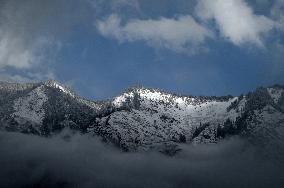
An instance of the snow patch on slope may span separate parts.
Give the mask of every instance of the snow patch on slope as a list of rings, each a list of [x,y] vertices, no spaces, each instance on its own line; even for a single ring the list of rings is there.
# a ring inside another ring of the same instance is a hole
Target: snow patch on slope
[[[13,107],[15,112],[11,115],[16,118],[19,117],[32,122],[36,124],[41,124],[43,120],[45,113],[43,106],[44,104],[48,99],[45,93],[44,94],[43,86],[40,86],[30,92],[26,97],[18,98],[18,99],[14,101],[14,105]]]
[[[152,144],[174,142],[179,141],[180,135],[184,135],[186,138],[186,142],[203,143],[209,143],[216,142],[216,138],[215,135],[218,125],[222,125],[228,118],[233,122],[241,115],[241,111],[244,107],[246,102],[245,98],[240,101],[239,109],[235,109],[227,110],[230,105],[240,99],[237,97],[221,100],[214,98],[209,99],[179,96],[161,92],[153,89],[137,88],[135,90],[129,91],[117,97],[113,101],[113,105],[118,108],[124,105],[124,103],[135,103],[134,96],[138,96],[140,108],[127,111],[118,111],[113,113],[107,118],[100,123],[102,129],[106,129],[114,135],[110,136],[115,140],[121,140],[119,142],[129,146],[127,148],[144,147]],[[198,137],[193,138],[194,131],[202,125],[208,123],[211,125],[202,131]]]
[[[75,96],[73,92],[72,92],[68,89],[61,85],[57,82],[53,80],[48,80],[50,81],[45,82],[45,85],[53,88],[58,89],[64,93],[69,95],[74,98],[75,98]]]
[[[125,93],[122,95],[114,98],[114,99],[112,103],[114,106],[118,108],[122,106],[125,101],[126,103],[126,98],[132,96],[131,94]]]

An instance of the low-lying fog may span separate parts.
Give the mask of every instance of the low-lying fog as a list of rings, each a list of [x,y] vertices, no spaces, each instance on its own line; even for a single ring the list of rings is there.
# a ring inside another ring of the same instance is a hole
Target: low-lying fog
[[[225,140],[217,144],[192,146],[188,145],[182,145],[183,151],[173,157],[166,156],[162,154],[153,152],[141,153],[127,153],[123,152],[111,145],[101,142],[98,138],[68,131],[65,132],[51,138],[45,138],[17,133],[0,132],[0,187],[7,187],[124,187],[188,187],[192,188],[199,187],[237,187],[279,187],[284,185],[284,178],[283,173],[284,167],[283,150],[284,146],[280,143],[276,148],[274,145],[260,146],[256,146],[249,143],[245,140],[238,137]]]

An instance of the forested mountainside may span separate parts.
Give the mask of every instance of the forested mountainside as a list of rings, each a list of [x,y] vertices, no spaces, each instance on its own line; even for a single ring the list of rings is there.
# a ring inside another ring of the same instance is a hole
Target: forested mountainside
[[[142,87],[132,87],[113,99],[102,101],[90,101],[79,96],[69,88],[64,86],[53,80],[44,82],[23,84],[17,83],[0,82],[0,129],[7,131],[12,131],[45,136],[51,136],[67,128],[79,131],[84,134],[93,134],[101,137],[106,141],[113,142],[126,151],[157,149],[168,153],[177,151],[180,143],[194,144],[207,143],[215,143],[222,139],[231,135],[246,136],[255,140],[265,141],[270,138],[282,138],[284,123],[284,86],[276,85],[267,88],[261,87],[252,92],[239,96],[210,97],[200,96],[180,96],[155,89],[150,89]]]

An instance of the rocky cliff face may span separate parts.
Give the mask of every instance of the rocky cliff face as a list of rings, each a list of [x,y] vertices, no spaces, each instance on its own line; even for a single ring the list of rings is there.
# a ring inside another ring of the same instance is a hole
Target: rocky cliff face
[[[284,87],[278,85],[266,88],[259,88],[253,92],[236,97],[229,96],[221,97],[210,97],[180,96],[168,93],[155,89],[148,89],[141,87],[131,88],[112,100],[102,101],[91,101],[81,98],[68,88],[54,81],[48,81],[43,83],[29,84],[23,84],[0,82],[0,128],[4,130],[35,134],[47,136],[57,133],[67,127],[85,133],[97,135],[116,144],[125,150],[147,150],[152,148],[167,152],[176,152],[180,143],[196,144],[205,143],[214,143],[230,135],[239,135],[263,141],[270,137],[282,139],[284,123]]]

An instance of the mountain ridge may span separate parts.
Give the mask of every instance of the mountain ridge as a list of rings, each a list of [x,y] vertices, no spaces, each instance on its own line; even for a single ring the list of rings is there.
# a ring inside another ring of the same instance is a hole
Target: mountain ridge
[[[261,87],[252,92],[238,96],[185,96],[173,94],[156,89],[141,87],[132,87],[126,90],[120,95],[112,99],[101,101],[93,101],[82,98],[70,89],[54,80],[49,80],[45,82],[22,84],[0,82],[0,130],[13,131],[48,136],[55,134],[66,128],[77,130],[83,133],[92,134],[101,137],[105,140],[116,144],[124,150],[129,151],[157,149],[167,153],[173,153],[178,150],[178,145],[182,143],[195,144],[215,143],[230,135],[246,135],[250,134],[257,135],[266,129],[270,131],[284,128],[284,86],[276,85],[265,88]]]

